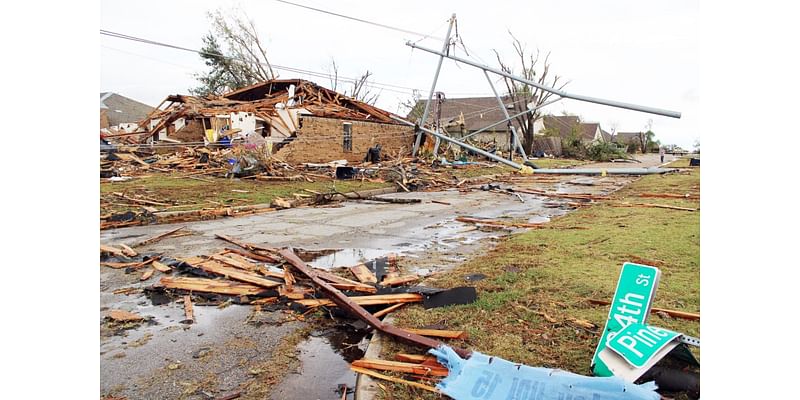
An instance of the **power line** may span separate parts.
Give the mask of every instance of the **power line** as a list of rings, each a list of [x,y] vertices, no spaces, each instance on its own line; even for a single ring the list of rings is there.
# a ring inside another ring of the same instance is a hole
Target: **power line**
[[[359,18],[349,16],[333,12],[312,7],[287,1],[283,0],[275,0],[275,1],[286,4],[311,10],[335,16],[360,22],[388,29],[423,37],[423,39],[431,38],[432,39],[443,40],[443,38],[435,37],[428,34],[421,33],[391,26]]]

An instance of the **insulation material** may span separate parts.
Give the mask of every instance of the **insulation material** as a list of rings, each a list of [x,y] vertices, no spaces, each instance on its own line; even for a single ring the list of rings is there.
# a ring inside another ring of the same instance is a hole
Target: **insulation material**
[[[440,391],[456,400],[524,400],[528,399],[551,400],[660,400],[660,395],[655,391],[656,385],[652,382],[639,385],[626,382],[616,377],[588,377],[560,370],[532,367],[485,355],[474,351],[469,359],[463,359],[451,348],[442,344],[439,348],[429,350],[449,371],[449,375],[436,386]]]

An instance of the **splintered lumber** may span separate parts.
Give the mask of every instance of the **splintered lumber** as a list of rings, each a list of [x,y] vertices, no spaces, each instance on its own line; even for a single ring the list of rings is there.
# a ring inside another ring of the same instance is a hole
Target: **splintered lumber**
[[[194,321],[193,310],[193,306],[190,295],[184,295],[183,300],[184,298],[184,306],[185,314],[186,318],[185,318],[184,322],[189,323],[193,323]]]
[[[308,278],[318,287],[336,304],[342,309],[365,322],[374,328],[386,334],[416,345],[431,348],[437,348],[443,344],[440,341],[408,332],[390,324],[384,323],[367,311],[360,305],[355,302],[353,298],[348,297],[331,285],[318,277],[313,270],[290,249],[283,249],[278,253],[296,269]],[[467,358],[471,355],[470,351],[456,347],[452,349],[463,358]],[[372,371],[364,370],[368,374],[374,373]],[[417,294],[421,300],[422,296]]]
[[[365,283],[377,283],[377,279],[375,275],[362,263],[355,266],[349,267],[349,269],[360,282]]]
[[[421,294],[413,293],[401,293],[399,294],[378,295],[364,296],[360,296],[348,297],[352,302],[358,305],[372,305],[389,304],[404,303],[419,302],[423,301],[423,297]],[[296,303],[309,307],[330,306],[334,306],[336,305],[332,300],[324,299],[306,299],[296,301]]]
[[[284,289],[290,292],[292,291],[295,280],[293,276],[290,271],[286,270],[283,275],[284,275]]]
[[[136,251],[124,244],[119,244],[119,248],[120,247],[122,252],[127,256],[131,257],[135,257],[139,254]]]
[[[371,286],[345,278],[339,276],[328,272],[317,269],[313,269],[312,272],[318,277],[322,279],[331,283],[358,286],[364,286],[371,287]]]
[[[368,369],[408,373],[426,376],[436,376],[443,377],[448,376],[449,371],[446,367],[442,366],[425,365],[413,363],[375,359],[360,359],[352,362],[351,366]]]
[[[400,276],[389,278],[385,278],[381,283],[382,286],[394,286],[401,285],[409,283],[414,282],[420,279],[420,277],[416,275],[403,275],[405,276]]]
[[[699,321],[700,319],[700,314],[682,311],[666,309],[653,307],[651,309],[651,313],[662,312],[667,314],[672,317],[690,320]],[[593,304],[600,305],[610,305],[611,302],[603,300],[587,299],[588,302]]]
[[[254,285],[224,280],[188,277],[173,277],[163,276],[160,281],[160,285],[170,289],[179,289],[193,291],[231,295],[255,295],[261,293],[264,289]]]
[[[113,254],[119,256],[126,256],[122,250],[122,249],[117,248],[112,246],[100,244],[100,252],[103,253],[108,253]]]
[[[340,290],[353,291],[367,293],[377,293],[377,288],[373,286],[365,285],[358,284],[358,285],[353,284],[335,283],[330,283],[330,285]]]
[[[466,331],[436,330],[438,329],[421,329],[403,328],[407,331],[418,334],[424,336],[435,337],[439,337],[451,339],[466,339],[468,336]]]
[[[168,266],[162,263],[157,261],[153,261],[151,265],[152,267],[160,272],[164,273],[168,273],[171,272],[171,268]]]
[[[351,370],[355,372],[371,376],[372,377],[396,383],[404,384],[408,385],[436,393],[440,393],[435,387],[394,377],[378,373],[369,369],[351,366]]]
[[[276,287],[281,285],[281,283],[266,279],[254,273],[223,266],[216,263],[200,263],[194,266],[197,266],[205,271],[218,274],[237,280],[268,288]]]
[[[250,272],[252,272],[256,270],[258,266],[254,264],[250,263],[245,260],[241,260],[228,257],[217,254],[214,254],[208,257],[213,260],[218,261],[224,264]]]
[[[160,234],[144,240],[137,243],[130,247],[135,247],[142,246],[153,243],[164,238],[177,232],[185,228],[185,226],[180,227]]]
[[[136,266],[140,264],[140,262],[101,262],[99,265],[117,269],[132,267]]]
[[[456,220],[460,222],[469,223],[481,224],[493,226],[511,227],[526,228],[531,228],[538,227],[542,224],[524,223],[517,223],[493,220],[474,218],[468,217],[457,217]]]
[[[144,281],[150,278],[154,274],[155,270],[156,269],[150,268],[148,270],[144,272],[142,276],[140,277],[140,281]]]
[[[379,318],[404,306],[407,303],[399,303],[388,307],[373,314],[376,318]]]
[[[144,319],[143,317],[137,314],[130,312],[122,310],[110,310],[106,315],[106,317],[118,322],[139,321]]]

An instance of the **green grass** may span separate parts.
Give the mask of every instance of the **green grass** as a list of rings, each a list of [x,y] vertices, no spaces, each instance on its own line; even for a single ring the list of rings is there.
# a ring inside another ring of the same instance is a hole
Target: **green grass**
[[[660,268],[663,274],[653,306],[699,313],[700,305],[699,255],[700,251],[700,213],[657,208],[615,207],[620,201],[665,204],[694,208],[700,207],[698,200],[639,198],[636,194],[646,192],[669,193],[699,193],[699,168],[678,174],[645,176],[615,194],[613,200],[582,208],[552,222],[553,229],[532,230],[508,237],[486,254],[471,260],[448,273],[426,280],[426,285],[438,287],[466,286],[465,275],[483,273],[489,278],[472,283],[478,289],[479,299],[474,304],[426,310],[419,306],[406,307],[395,314],[398,327],[417,327],[444,321],[449,329],[466,329],[471,337],[465,342],[455,344],[527,365],[562,369],[586,375],[590,374],[589,365],[608,312],[608,307],[588,304],[587,298],[611,300],[622,264],[627,261],[647,262]],[[699,337],[699,322],[661,317],[652,313],[649,323]],[[598,327],[592,330],[577,328],[568,322],[572,318],[587,320]],[[392,352],[401,350],[420,353],[420,349],[391,344],[382,357],[391,358]],[[394,385],[393,396],[397,394],[408,390],[400,385]],[[584,230],[560,228],[577,226],[589,228]],[[550,323],[543,314],[556,321]]]
[[[360,191],[392,186],[392,183],[379,183],[355,181],[339,181],[319,180],[315,182],[264,182],[252,180],[230,179],[203,176],[201,180],[184,177],[174,174],[157,173],[148,177],[138,178],[125,182],[102,182],[100,186],[101,195],[109,201],[120,204],[110,204],[101,202],[101,214],[131,210],[137,210],[141,207],[134,204],[122,204],[128,202],[111,196],[103,196],[115,192],[122,192],[129,196],[142,195],[157,202],[171,204],[169,210],[180,210],[185,211],[213,207],[247,205],[269,203],[277,197],[292,199],[294,193],[311,194],[303,189],[326,193],[335,190],[342,192]],[[165,210],[167,206],[154,206]],[[233,190],[242,190],[248,193],[237,192]]]

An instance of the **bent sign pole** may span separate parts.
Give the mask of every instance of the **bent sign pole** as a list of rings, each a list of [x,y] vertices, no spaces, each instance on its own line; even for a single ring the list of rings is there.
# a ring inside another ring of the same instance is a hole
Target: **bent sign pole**
[[[433,81],[422,117],[421,121],[419,123],[420,127],[426,123],[432,99],[436,86],[444,57],[444,56],[439,58]],[[441,54],[447,51],[450,41],[450,37],[451,31],[456,19],[455,13],[451,16],[447,33],[445,37]],[[415,157],[418,151],[423,133],[423,130],[418,130],[412,154]]]
[[[659,115],[675,118],[681,118],[681,112],[650,107],[587,96],[569,93],[550,87],[541,84],[500,70],[465,59],[440,52],[420,46],[408,41],[405,45],[418,49],[465,64],[526,84],[558,95],[564,98],[593,103]]]

